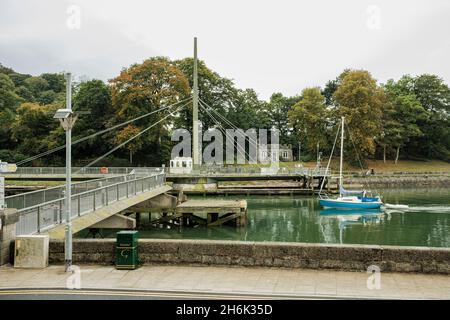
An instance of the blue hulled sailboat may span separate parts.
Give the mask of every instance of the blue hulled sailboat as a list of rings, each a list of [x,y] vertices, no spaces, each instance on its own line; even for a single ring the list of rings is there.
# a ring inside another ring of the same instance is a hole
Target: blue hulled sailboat
[[[345,190],[343,186],[343,155],[344,133],[344,117],[342,117],[341,130],[341,141],[340,164],[339,187],[339,196],[336,198],[329,198],[323,195],[319,194],[320,199],[319,200],[320,205],[326,208],[345,209],[379,209],[383,204],[379,196],[369,196],[365,190],[357,191],[353,191]]]

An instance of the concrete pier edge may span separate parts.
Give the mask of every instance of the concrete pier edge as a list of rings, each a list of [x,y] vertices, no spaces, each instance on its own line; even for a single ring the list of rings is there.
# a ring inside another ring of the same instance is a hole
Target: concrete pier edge
[[[438,274],[450,274],[450,248],[385,246],[375,245],[356,245],[262,242],[225,241],[219,240],[183,240],[139,239],[139,258],[142,264],[178,264],[195,265],[250,266],[319,269],[329,269],[347,271],[366,271],[369,266],[374,265],[379,267],[381,272],[408,272]],[[74,239],[73,250],[73,259],[75,264],[94,264],[113,265],[115,261],[115,239]],[[60,263],[64,261],[64,244],[62,240],[50,240],[49,263]]]

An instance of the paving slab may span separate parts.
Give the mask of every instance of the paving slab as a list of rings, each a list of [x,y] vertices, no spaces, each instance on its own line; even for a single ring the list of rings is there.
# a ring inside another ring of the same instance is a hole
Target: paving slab
[[[157,290],[188,293],[213,293],[217,294],[238,293],[257,295],[270,295],[289,298],[358,298],[381,299],[450,299],[450,276],[407,273],[380,273],[380,288],[369,289],[366,284],[369,274],[362,272],[349,272],[329,270],[312,270],[276,268],[246,267],[183,266],[161,266],[157,265],[143,266],[135,270],[116,270],[113,266],[81,265],[77,271],[80,281],[81,289],[138,290],[156,291]],[[74,274],[64,272],[64,265],[52,265],[44,269],[16,269],[10,266],[0,267],[0,293],[6,289],[54,288],[67,289],[67,283],[71,283]]]

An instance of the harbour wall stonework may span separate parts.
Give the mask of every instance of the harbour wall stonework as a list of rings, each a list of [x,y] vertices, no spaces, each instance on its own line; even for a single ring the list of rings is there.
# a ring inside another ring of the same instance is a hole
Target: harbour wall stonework
[[[318,244],[300,243],[223,241],[217,240],[174,240],[140,239],[138,247],[140,261],[144,264],[171,264],[247,266],[323,269],[329,269],[353,271],[366,271],[369,266],[374,265],[379,267],[381,272],[409,272],[443,274],[450,274],[450,248],[412,247],[365,245]],[[112,265],[115,261],[115,239],[74,239],[73,248],[73,260],[75,264],[103,264]],[[50,245],[50,263],[64,263],[64,242],[59,240],[51,240]]]
[[[344,181],[345,185],[368,185],[380,188],[389,188],[393,187],[410,188],[437,187],[450,187],[450,174],[437,174],[433,173],[427,174],[408,174],[387,175],[380,174],[378,175],[364,177],[354,176],[345,178]]]

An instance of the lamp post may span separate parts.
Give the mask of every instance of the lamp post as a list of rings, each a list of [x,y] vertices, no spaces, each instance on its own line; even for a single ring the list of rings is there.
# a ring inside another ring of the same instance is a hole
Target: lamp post
[[[65,203],[65,271],[71,271],[72,259],[72,236],[71,213],[71,130],[77,118],[77,116],[73,113],[71,105],[71,73],[66,73],[66,109],[58,109],[54,116],[54,118],[59,120],[66,133],[66,180]]]

